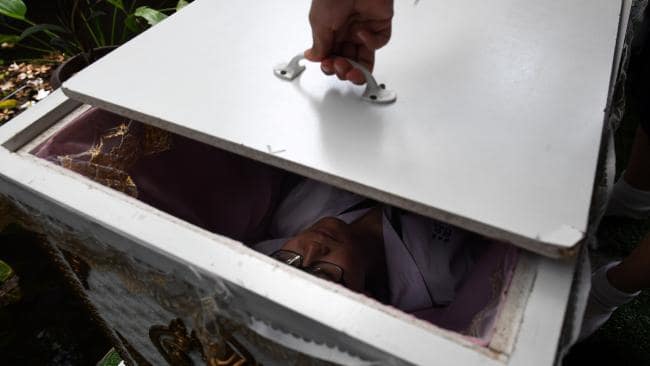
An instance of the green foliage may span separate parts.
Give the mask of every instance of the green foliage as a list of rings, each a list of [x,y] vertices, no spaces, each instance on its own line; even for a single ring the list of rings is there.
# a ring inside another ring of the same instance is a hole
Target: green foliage
[[[20,36],[14,35],[10,35],[0,34],[0,44],[5,43],[9,43],[13,44],[16,43],[20,40]]]
[[[126,18],[124,22],[126,29],[127,29],[132,32],[137,32],[138,28],[138,22],[136,16],[133,14],[129,14]]]
[[[39,24],[30,27],[24,30],[18,38],[18,41],[26,38],[36,33],[41,32],[49,31],[58,32],[65,35],[68,31],[64,28],[60,26],[51,24]]]
[[[142,6],[137,8],[134,14],[137,18],[138,17],[142,18],[146,20],[148,24],[152,26],[167,18],[167,15],[161,12],[146,6]]]
[[[6,263],[0,260],[0,284],[2,284],[6,281],[13,277],[14,273],[13,269]]]
[[[98,366],[118,366],[122,361],[120,355],[116,352],[114,348],[112,348],[104,357],[98,364]]]
[[[189,4],[188,1],[183,0],[179,0],[176,7],[176,11],[177,11]]]
[[[23,1],[19,0],[0,0],[0,14],[16,19],[21,20],[25,20],[25,17],[27,9]]]
[[[59,51],[69,55],[80,53],[87,53],[94,48],[106,46],[113,46],[121,44],[150,27],[165,19],[170,15],[188,4],[188,0],[180,0],[176,2],[176,6],[164,9],[156,9],[152,7],[143,5],[136,8],[136,0],[56,0],[59,10],[58,22],[50,22],[43,24],[37,24],[27,16],[27,7],[22,0],[0,0],[0,27],[16,32],[13,34],[0,34],[0,43],[16,44],[20,47],[44,53]]]
[[[13,99],[7,99],[5,100],[1,100],[0,103],[0,110],[9,109],[13,109],[17,107],[17,100]],[[0,270],[0,277],[2,274],[2,269],[1,267]]]
[[[123,11],[126,11],[122,0],[107,0],[107,2],[114,6],[116,8]]]

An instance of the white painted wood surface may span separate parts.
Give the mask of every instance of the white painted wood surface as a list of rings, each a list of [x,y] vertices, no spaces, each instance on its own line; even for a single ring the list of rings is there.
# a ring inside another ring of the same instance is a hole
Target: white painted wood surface
[[[586,226],[616,41],[621,2],[608,0],[490,1],[397,1],[392,42],[378,54],[375,76],[399,94],[396,104],[381,107],[358,100],[363,89],[321,74],[317,65],[311,63],[299,79],[291,83],[278,80],[271,70],[276,63],[284,62],[311,44],[307,17],[309,1],[199,0],[75,76],[64,85],[66,93],[76,99],[115,111],[214,145],[339,186],[551,256],[570,255],[575,244],[582,239]]]
[[[510,359],[507,354],[499,355],[464,341],[457,335],[437,328],[333,284],[328,283],[278,263],[231,240],[204,231],[151,208],[127,196],[34,157],[12,154],[0,147],[0,191],[33,206],[37,206],[43,215],[51,215],[76,227],[90,227],[96,234],[106,229],[125,239],[121,250],[126,250],[142,260],[147,261],[143,254],[152,251],[171,259],[180,267],[189,266],[194,272],[228,281],[318,322],[405,361],[418,365],[445,365],[452,361],[456,364],[471,365],[499,365],[503,362],[514,365],[528,365],[529,357]],[[526,306],[524,321],[517,329],[521,332],[515,343],[515,354],[535,355],[539,353],[549,354],[535,364],[549,365],[556,348],[571,281],[571,271],[560,268],[566,266],[547,259],[544,266],[531,266],[531,270],[537,271],[537,279],[528,299],[522,301]],[[287,317],[284,327],[291,329],[293,320]],[[322,306],[322,299],[327,299],[328,306]],[[549,306],[556,310],[549,313]]]
[[[550,366],[556,349],[571,283],[572,263],[548,260],[530,260],[531,254],[526,255],[531,269],[537,277],[530,293],[523,293],[521,303],[525,308],[521,325],[519,315],[512,317],[513,329],[521,332],[514,338],[513,357],[506,348],[502,355],[469,343],[456,334],[442,330],[331,283],[319,280],[300,271],[284,266],[229,239],[204,231],[150,207],[132,198],[28,154],[26,148],[16,153],[0,147],[0,192],[38,209],[41,215],[54,217],[80,230],[85,230],[144,261],[154,253],[168,259],[165,264],[159,262],[161,270],[176,273],[170,266],[191,269],[191,273],[199,273],[208,281],[227,281],[250,291],[252,297],[242,307],[256,303],[254,297],[259,296],[316,321],[329,329],[340,331],[342,337],[352,337],[355,341],[347,345],[367,354],[376,349],[409,363],[420,365],[444,365],[450,362],[466,365],[528,365],[529,355],[544,354],[537,364]],[[31,109],[23,113],[22,129],[29,130],[36,126],[56,123],[44,109]],[[0,145],[5,145],[19,131],[13,126],[3,126],[0,130]],[[54,110],[70,104],[66,98],[51,97],[48,108]],[[286,317],[284,327],[290,329],[296,325],[294,317]],[[327,299],[328,306],[322,306],[322,299]],[[125,240],[108,240],[117,237]]]
[[[554,365],[555,363],[571,290],[576,263],[576,258],[557,260],[542,257],[538,257],[536,265],[536,278],[525,308],[520,330],[508,364],[515,365],[535,366]]]
[[[196,228],[115,191],[34,157],[16,155],[0,147],[0,191],[28,204],[38,207],[43,215],[51,215],[76,227],[102,227],[93,231],[108,230],[125,239],[123,249],[142,259],[143,252],[153,251],[173,260],[178,266],[191,268],[194,272],[224,280],[248,290],[253,294],[267,299],[353,338],[366,345],[365,353],[376,348],[414,365],[446,365],[448,360],[456,360],[465,365],[499,365],[499,361],[489,356],[489,351],[463,340],[460,336],[437,328],[337,285],[331,284],[277,262],[229,239]],[[292,316],[284,319],[285,330],[294,327]],[[256,303],[253,297],[241,306]],[[327,306],[323,306],[323,299],[327,299]],[[331,339],[332,344],[336,344],[337,339]]]
[[[54,91],[46,98],[40,101],[28,110],[13,118],[0,128],[0,145],[8,150],[13,151],[18,149],[27,143],[31,141],[42,132],[75,108],[81,104],[66,97],[60,89]]]

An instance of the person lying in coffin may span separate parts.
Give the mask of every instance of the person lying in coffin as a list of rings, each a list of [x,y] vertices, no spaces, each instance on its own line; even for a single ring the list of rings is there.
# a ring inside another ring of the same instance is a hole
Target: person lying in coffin
[[[252,244],[252,248],[286,264],[303,270],[325,280],[338,283],[354,291],[360,292],[415,316],[456,331],[483,338],[495,319],[500,298],[508,286],[517,251],[511,246],[493,241],[459,228],[374,201],[314,180],[302,179],[282,200],[273,214],[268,232],[271,239]]]
[[[493,241],[459,228],[386,205],[314,180],[299,177],[254,161],[93,108],[36,148],[32,153],[134,197],[159,209],[203,228],[235,239],[282,262],[371,297],[442,327],[475,337],[480,342],[487,343],[501,302],[508,287],[516,259],[516,250],[511,246]]]

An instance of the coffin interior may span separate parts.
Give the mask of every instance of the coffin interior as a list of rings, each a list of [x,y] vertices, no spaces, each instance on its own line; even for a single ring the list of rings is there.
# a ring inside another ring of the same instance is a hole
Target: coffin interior
[[[82,106],[21,149],[22,153],[36,153],[49,160],[56,165],[61,165],[61,160],[55,158],[63,153],[56,145],[66,141],[73,141],[72,146],[64,146],[63,150],[67,149],[78,153],[87,151],[92,145],[104,142],[95,137],[88,139],[88,137],[99,131],[115,131],[115,127],[130,119],[87,106]],[[531,287],[534,270],[533,262],[524,254],[513,273],[512,283],[513,289],[506,291],[515,295],[501,298],[495,322],[489,331],[491,335],[483,340],[472,336],[452,335],[459,342],[467,342],[484,347],[485,352],[494,352],[494,354],[506,355],[512,351],[524,307]],[[394,312],[389,308],[374,301],[366,302],[374,307]],[[76,171],[106,185],[106,181],[89,175],[84,169]],[[422,321],[417,321],[424,329],[435,330],[431,325]],[[203,157],[198,156],[190,162],[201,164]],[[162,210],[172,214],[179,212],[168,208]],[[126,195],[115,196],[126,200],[129,193],[122,190]],[[210,169],[218,169],[218,166],[209,166]],[[191,218],[184,218],[195,225]],[[185,184],[191,188],[197,185]],[[188,178],[180,176],[181,181]],[[294,176],[287,172],[282,174]],[[84,140],[86,144],[78,144]],[[210,150],[216,149],[206,146]],[[113,188],[125,188],[115,186]],[[271,168],[276,171],[280,170]]]

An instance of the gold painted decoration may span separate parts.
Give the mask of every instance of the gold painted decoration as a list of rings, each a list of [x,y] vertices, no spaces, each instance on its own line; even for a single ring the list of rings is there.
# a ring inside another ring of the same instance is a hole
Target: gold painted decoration
[[[188,336],[185,326],[180,319],[175,319],[167,326],[154,325],[149,329],[149,337],[156,348],[163,357],[170,365],[187,366],[192,366],[193,362],[189,355],[190,351],[194,349],[199,350],[196,346],[195,341],[192,337]]]
[[[164,152],[170,150],[172,145],[172,134],[159,128],[148,125],[144,125],[144,134],[142,143],[144,155],[151,155]]]
[[[151,327],[149,335],[157,350],[179,365],[188,360],[191,352],[198,352],[205,364],[211,366],[260,365],[247,348],[249,344],[255,347],[255,351],[281,364],[320,366],[332,366],[332,363],[314,358],[286,347],[260,335],[248,327],[252,315],[233,305],[238,304],[226,283],[210,282],[211,293],[206,293],[203,286],[186,282],[180,274],[164,272],[135,257],[133,253],[127,253],[101,241],[94,230],[76,229],[29,206],[7,197],[0,196],[0,209],[9,210],[16,211],[18,216],[29,220],[48,241],[59,249],[68,252],[60,259],[66,261],[82,283],[89,278],[89,273],[115,273],[119,279],[114,285],[125,289],[124,296],[148,296],[161,308],[184,319],[191,319],[192,331],[190,335],[181,320],[168,325]],[[120,339],[137,365],[146,366],[150,365],[139,351],[130,346],[125,338],[118,334]],[[91,291],[86,288],[87,293],[93,292],[95,297],[102,294],[96,290]]]
[[[164,326],[156,325],[151,327],[149,331],[149,335],[152,342],[166,361],[171,365],[188,366],[195,365],[189,355],[193,351],[200,352],[203,360],[208,366],[256,366],[261,365],[256,362],[248,351],[234,338],[232,334],[225,334],[220,342],[208,344],[209,354],[204,353],[204,348],[193,331],[190,335],[181,319],[175,319],[170,322],[169,326]]]
[[[99,141],[91,146],[88,150],[75,154],[57,156],[56,158],[60,165],[67,169],[74,171],[101,184],[134,197],[138,198],[138,189],[132,178],[128,172],[142,157],[159,153],[169,150],[172,144],[172,133],[150,126],[145,125],[129,120],[119,124],[115,127],[107,130],[99,137]]]

